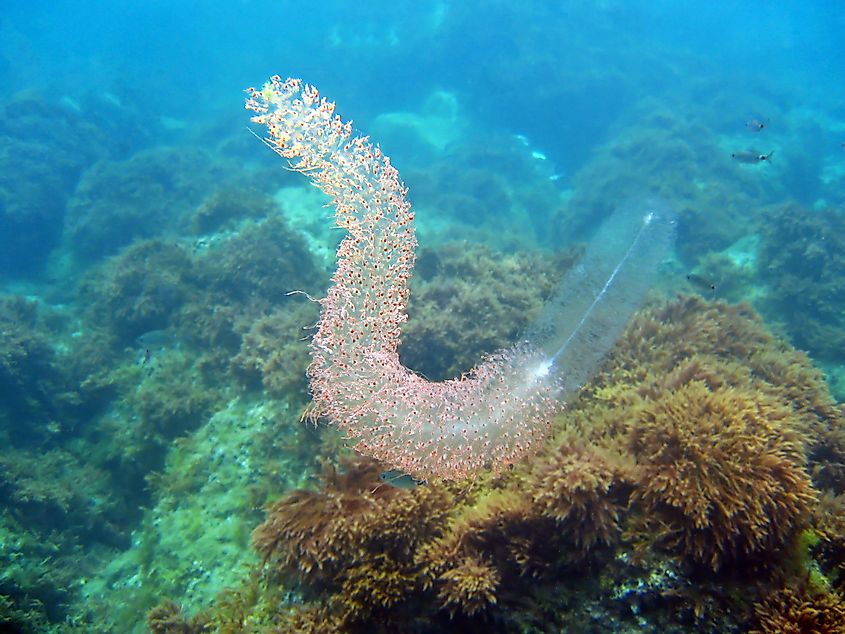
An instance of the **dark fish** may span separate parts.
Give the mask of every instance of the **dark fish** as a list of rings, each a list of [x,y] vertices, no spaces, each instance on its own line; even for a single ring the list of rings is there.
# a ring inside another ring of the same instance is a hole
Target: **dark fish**
[[[424,484],[424,480],[417,480],[400,470],[390,470],[380,473],[380,480],[385,484],[396,488],[409,490],[413,489],[422,484]]]
[[[762,131],[766,127],[767,123],[756,119],[752,119],[747,121],[745,125],[747,129],[751,131],[756,133]]]
[[[772,151],[767,154],[763,154],[755,150],[738,151],[731,154],[732,158],[741,163],[754,164],[765,161],[771,161]]]
[[[715,294],[716,288],[716,284],[710,280],[696,274],[687,274],[686,278],[689,283],[701,291],[708,291],[713,294]]]

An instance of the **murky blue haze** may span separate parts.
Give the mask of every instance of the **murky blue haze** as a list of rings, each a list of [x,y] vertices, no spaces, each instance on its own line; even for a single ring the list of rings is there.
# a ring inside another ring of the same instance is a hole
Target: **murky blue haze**
[[[5,0],[0,24],[0,629],[25,632],[376,631],[614,632],[774,631],[799,612],[813,613],[815,631],[831,631],[845,614],[845,140],[845,10],[839,2],[738,3],[729,8],[689,2],[472,2],[104,1],[34,3]],[[339,236],[322,197],[251,134],[244,90],[279,74],[309,81],[390,156],[411,191],[420,243],[402,349],[402,362],[433,380],[454,377],[523,332],[555,285],[616,206],[656,196],[678,215],[677,238],[644,312],[533,459],[459,484],[423,483],[356,456],[326,421],[308,425],[307,340],[319,315],[309,297],[323,297],[331,282]]]

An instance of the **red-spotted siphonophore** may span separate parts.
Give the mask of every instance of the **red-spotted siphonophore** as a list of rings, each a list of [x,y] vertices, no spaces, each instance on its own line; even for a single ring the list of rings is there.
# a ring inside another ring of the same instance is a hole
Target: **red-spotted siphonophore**
[[[249,88],[246,107],[256,113],[251,121],[266,126],[268,145],[333,200],[336,225],[348,231],[337,252],[337,268],[323,305],[318,329],[311,342],[312,361],[308,369],[315,415],[327,417],[354,441],[354,448],[418,479],[460,479],[482,468],[500,470],[529,454],[546,435],[552,418],[562,405],[564,362],[573,364],[580,383],[616,338],[643,294],[649,276],[635,268],[652,268],[669,239],[653,240],[653,228],[673,224],[653,222],[657,212],[638,213],[622,234],[625,243],[609,266],[606,244],[581,268],[566,279],[577,290],[562,312],[563,322],[554,315],[541,317],[529,340],[492,355],[465,376],[442,382],[431,382],[400,365],[398,352],[401,325],[407,320],[408,283],[414,266],[416,244],[414,214],[406,197],[407,190],[389,159],[365,137],[353,136],[352,126],[335,114],[335,104],[321,97],[316,89],[297,79],[274,77],[260,89]],[[586,357],[590,362],[578,364],[573,358]]]

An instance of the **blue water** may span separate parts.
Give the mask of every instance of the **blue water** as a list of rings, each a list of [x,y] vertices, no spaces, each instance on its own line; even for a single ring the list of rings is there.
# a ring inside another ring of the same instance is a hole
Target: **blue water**
[[[679,217],[675,251],[663,264],[655,293],[697,295],[707,302],[748,303],[777,337],[808,355],[808,364],[822,373],[830,403],[845,401],[845,68],[845,8],[838,2],[737,3],[729,8],[689,2],[288,2],[57,1],[44,4],[6,0],[0,13],[0,583],[0,623],[22,631],[143,631],[147,610],[169,597],[191,615],[215,605],[219,591],[243,583],[245,569],[262,567],[249,535],[265,518],[262,506],[296,488],[315,486],[320,463],[344,443],[298,422],[308,402],[306,337],[319,314],[299,291],[321,298],[329,285],[338,241],[323,200],[252,135],[243,92],[277,74],[309,81],[390,156],[410,189],[421,243],[403,361],[432,379],[451,377],[515,338],[568,265],[567,248],[591,239],[601,222],[628,200],[658,195]],[[812,461],[826,451],[807,450],[818,494],[841,496],[841,478],[821,481]],[[317,598],[293,583],[279,583],[286,610]],[[440,625],[451,622],[436,594],[413,607]],[[819,414],[835,455],[841,414]],[[493,612],[465,615],[467,628],[486,622],[517,632]],[[645,615],[636,626],[647,632],[663,617]]]

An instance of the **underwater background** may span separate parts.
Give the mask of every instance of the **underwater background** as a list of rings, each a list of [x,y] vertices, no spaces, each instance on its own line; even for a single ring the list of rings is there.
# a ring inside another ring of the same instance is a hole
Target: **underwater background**
[[[34,3],[6,0],[0,13],[0,632],[845,632],[845,63],[845,8],[838,2],[737,3],[725,9],[694,2],[475,2],[103,1]],[[606,216],[630,199],[658,196],[679,215],[677,242],[647,307],[637,314],[594,378],[554,422],[554,432],[537,454],[502,474],[449,483],[418,483],[351,452],[333,427],[300,421],[308,406],[308,343],[319,309],[302,293],[321,298],[330,284],[338,241],[324,197],[250,134],[243,90],[277,73],[311,82],[391,157],[411,192],[420,243],[401,355],[403,363],[431,379],[450,379],[520,336]]]

